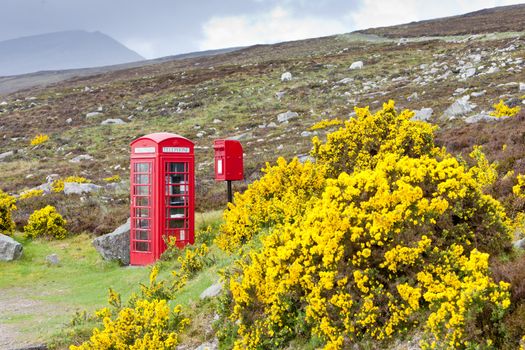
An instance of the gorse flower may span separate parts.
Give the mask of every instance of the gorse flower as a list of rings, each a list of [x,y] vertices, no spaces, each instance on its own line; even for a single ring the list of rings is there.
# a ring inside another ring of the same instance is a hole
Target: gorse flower
[[[0,233],[7,235],[11,235],[14,231],[15,227],[15,224],[12,219],[12,212],[17,209],[16,205],[16,201],[15,197],[9,195],[1,190],[0,191]]]
[[[30,145],[32,146],[36,146],[44,143],[48,141],[49,140],[49,136],[45,134],[38,134],[30,141]]]
[[[411,121],[412,112],[404,111],[398,114],[391,101],[374,115],[366,108],[356,109],[357,116],[327,136],[326,142],[315,139],[312,153],[317,162],[301,164],[294,160],[289,163],[280,158],[276,166],[267,166],[265,175],[246,190],[224,214],[225,220],[218,242],[224,250],[233,251],[257,236],[262,242],[262,247],[246,252],[230,275],[228,283],[232,296],[230,321],[238,326],[235,349],[251,349],[285,347],[290,340],[299,336],[314,337],[323,342],[325,349],[351,349],[352,343],[365,339],[384,341],[415,328],[422,319],[424,334],[421,345],[426,348],[468,348],[486,340],[477,333],[463,330],[474,327],[486,308],[493,310],[491,322],[499,322],[509,305],[509,285],[503,282],[496,283],[489,277],[487,253],[498,252],[509,246],[511,233],[502,205],[481,190],[495,179],[495,170],[478,148],[471,154],[477,164],[471,167],[434,146],[433,127],[425,123]]]
[[[490,112],[489,114],[496,117],[512,117],[519,113],[521,109],[519,106],[513,107],[512,108],[506,105],[504,101],[500,100],[501,101],[497,104],[493,104],[494,111]]]

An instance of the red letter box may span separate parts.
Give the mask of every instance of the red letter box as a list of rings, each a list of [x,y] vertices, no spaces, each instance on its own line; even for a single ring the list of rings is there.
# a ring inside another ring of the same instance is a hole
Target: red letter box
[[[244,179],[243,166],[243,151],[241,143],[236,140],[214,140],[215,160],[215,179],[218,181],[236,181]]]
[[[139,138],[131,143],[131,157],[130,186],[131,198],[130,265],[144,265],[152,263],[157,260],[166,249],[165,239],[175,239],[177,246],[182,247],[187,244],[194,244],[194,144],[189,140],[176,134],[166,133],[154,133]]]

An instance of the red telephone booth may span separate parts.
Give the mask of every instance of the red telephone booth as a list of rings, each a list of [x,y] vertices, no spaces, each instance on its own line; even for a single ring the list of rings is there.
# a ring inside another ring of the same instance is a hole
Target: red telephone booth
[[[194,144],[189,140],[179,135],[168,133],[155,133],[138,138],[131,143],[131,152],[130,191],[131,195],[130,260],[130,265],[145,265],[155,262],[166,249],[165,239],[175,239],[178,247],[194,243]]]

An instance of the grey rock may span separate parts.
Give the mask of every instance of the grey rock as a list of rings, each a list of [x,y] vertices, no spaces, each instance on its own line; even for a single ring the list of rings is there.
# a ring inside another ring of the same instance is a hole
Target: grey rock
[[[46,262],[51,265],[58,265],[60,262],[60,260],[57,254],[53,254],[46,256]]]
[[[361,61],[356,61],[354,62],[353,62],[349,68],[351,70],[358,69],[362,69],[364,65],[365,64]]]
[[[275,122],[271,122],[265,126],[267,126],[267,128],[273,128],[277,127],[277,124]]]
[[[217,118],[213,120],[213,122],[214,124],[218,124],[224,122],[220,119]]]
[[[299,134],[303,137],[308,137],[314,134],[313,133],[313,132],[308,131],[304,131]]]
[[[278,100],[280,100],[284,97],[286,93],[284,91],[280,91],[275,94],[275,95]]]
[[[66,118],[66,123],[68,124],[72,123],[72,118],[68,118],[67,120]]]
[[[237,141],[253,138],[253,134],[251,133],[243,133],[241,134],[229,137],[228,139],[235,140],[239,140]]]
[[[281,75],[281,80],[282,82],[291,81],[293,77],[291,73],[290,72],[286,72]]]
[[[124,265],[129,265],[130,259],[130,220],[129,217],[125,224],[121,225],[111,233],[95,238],[92,243],[95,248],[105,260],[117,260]]]
[[[119,118],[114,118],[116,119],[107,119],[101,122],[101,125],[117,125],[126,124],[126,122]]]
[[[523,238],[514,242],[513,243],[514,248],[519,249],[525,249],[525,238]]]
[[[5,160],[7,158],[15,154],[14,153],[13,151],[6,151],[8,152],[1,153],[0,156],[0,162]]]
[[[519,85],[519,92],[525,92],[525,83],[520,82]]]
[[[471,77],[475,75],[476,71],[476,68],[474,67],[469,67],[471,68],[467,68],[460,74],[460,78],[462,79],[466,79]]]
[[[206,342],[202,344],[193,350],[215,350],[219,349],[219,342],[217,338],[215,338],[210,342]]]
[[[100,112],[90,112],[85,115],[86,118],[92,118],[97,117],[103,114]]]
[[[427,121],[431,118],[433,113],[433,109],[431,108],[421,108],[423,109],[413,111],[415,112],[414,118],[413,116],[412,120],[423,121]]]
[[[489,74],[491,74],[499,72],[501,70],[496,66],[492,66],[484,73]]]
[[[65,182],[64,185],[64,194],[68,195],[73,194],[77,194],[88,193],[100,190],[103,187],[101,186],[90,183],[81,183],[69,182]]]
[[[277,117],[277,121],[280,123],[288,122],[288,121],[296,118],[300,115],[298,113],[290,111],[286,111],[288,112],[280,113]]]
[[[472,111],[473,110],[473,106],[469,103],[469,98],[471,97],[467,95],[457,100],[450,106],[445,110],[443,115],[448,118],[451,119],[455,118],[457,116],[463,115],[468,113]]]
[[[218,295],[219,295],[223,288],[223,284],[221,282],[217,282],[209,287],[200,294],[200,299],[215,297]]]
[[[10,261],[15,260],[21,257],[23,249],[22,245],[9,236],[4,235],[0,233],[0,261]]]
[[[483,112],[478,114],[465,118],[465,123],[470,124],[477,123],[483,121],[489,121],[487,122],[503,120],[509,118],[507,117],[496,117],[492,116],[485,112]]]
[[[89,160],[87,161],[93,160],[93,158],[92,156],[87,154],[83,154],[75,157],[70,160],[69,161],[69,162],[74,163],[80,163],[82,161]]]
[[[8,103],[7,101],[2,101],[1,103],[0,101],[0,106],[4,106],[9,104]]]
[[[314,158],[307,154],[301,154],[303,155],[298,155],[297,157],[300,163],[304,163],[308,161],[313,163],[315,160]]]
[[[480,97],[485,95],[486,94],[486,90],[482,90],[484,91],[472,92],[470,95],[470,96],[475,97]]]
[[[337,82],[339,84],[348,84],[354,81],[354,79],[352,78],[347,77],[342,79]]]
[[[417,100],[419,97],[417,92],[412,93],[409,97],[408,95],[407,99],[409,101]]]

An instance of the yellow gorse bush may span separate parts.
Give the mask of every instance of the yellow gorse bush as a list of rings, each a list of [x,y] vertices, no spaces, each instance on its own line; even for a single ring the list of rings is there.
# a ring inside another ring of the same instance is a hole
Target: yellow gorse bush
[[[503,100],[500,100],[498,104],[493,104],[494,111],[491,111],[489,114],[496,117],[512,117],[519,113],[521,109],[519,106],[513,107],[511,107],[507,106]]]
[[[366,109],[357,109],[357,117],[345,123],[344,127],[328,135],[325,143],[315,139],[313,154],[317,159],[317,163],[307,163],[309,174],[319,174],[319,179],[310,190],[298,191],[301,186],[293,183],[293,177],[279,177],[279,171],[289,170],[284,159],[253,186],[278,183],[283,178],[291,180],[288,188],[276,190],[267,196],[261,196],[262,191],[249,188],[225,214],[222,241],[233,240],[233,245],[222,244],[230,251],[270,227],[262,238],[262,248],[250,252],[239,261],[228,279],[232,297],[230,321],[238,327],[235,349],[255,349],[285,347],[288,341],[299,336],[316,337],[322,341],[325,349],[345,349],[362,340],[385,341],[423,324],[424,335],[421,345],[426,348],[470,348],[483,341],[477,332],[464,332],[486,322],[499,322],[510,303],[508,283],[496,283],[489,277],[487,252],[499,252],[509,247],[511,233],[501,204],[481,191],[493,178],[493,169],[477,148],[472,155],[478,164],[471,168],[434,146],[433,127],[423,123],[410,121],[411,112],[405,111],[397,114],[391,101],[374,115]],[[303,195],[300,201],[286,197],[291,189]],[[285,211],[267,208],[276,202]],[[493,317],[486,321],[483,310],[488,310]]]
[[[54,181],[51,185],[52,191],[55,192],[62,192],[64,189],[64,183],[68,182],[69,183],[90,183],[91,181],[83,177],[75,176],[69,176],[63,179],[58,179]]]
[[[181,306],[176,306],[172,311],[165,300],[148,300],[142,299],[136,301],[134,307],[126,307],[121,309],[115,318],[111,317],[108,310],[99,310],[98,314],[103,317],[103,329],[95,328],[92,335],[89,340],[79,346],[71,345],[70,350],[90,350],[95,349],[99,350],[128,349],[144,350],[149,349],[174,349],[178,343],[178,336],[189,323],[189,320],[181,316]]]
[[[39,237],[61,239],[65,238],[67,234],[65,227],[67,222],[63,218],[56,210],[56,208],[48,204],[46,207],[34,211],[30,216],[27,224],[24,228],[25,237],[34,238]]]
[[[49,136],[45,134],[38,134],[30,141],[30,145],[33,146],[39,145],[48,141],[49,140]]]
[[[119,182],[121,181],[121,177],[118,175],[112,175],[114,176],[107,177],[103,179],[105,182],[109,182],[111,183],[115,182]]]
[[[19,197],[21,200],[35,197],[39,197],[43,195],[44,193],[44,191],[43,190],[35,189],[30,189],[32,190],[28,190],[21,193]]]
[[[15,228],[15,224],[12,219],[12,212],[17,209],[16,204],[16,198],[0,190],[0,233],[7,235],[12,235]]]
[[[525,198],[525,176],[521,174],[520,174],[516,177],[517,183],[512,189],[514,194],[519,197],[521,198]]]

